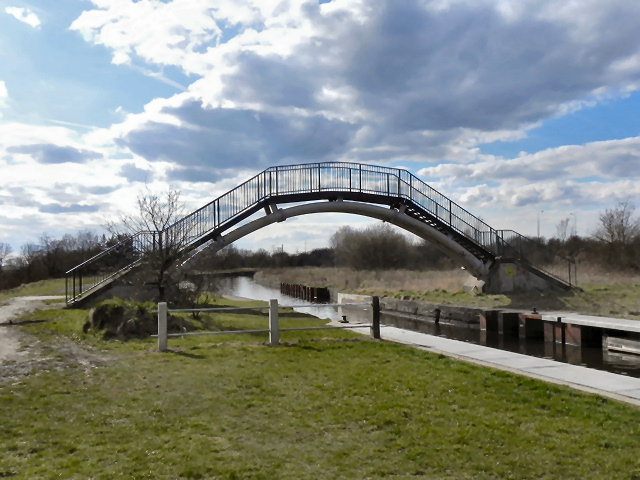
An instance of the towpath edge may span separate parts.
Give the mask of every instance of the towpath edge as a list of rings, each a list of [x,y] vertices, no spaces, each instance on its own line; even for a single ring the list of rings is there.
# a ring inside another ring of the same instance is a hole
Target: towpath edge
[[[445,355],[472,363],[511,372],[593,393],[635,405],[640,407],[640,378],[632,377],[559,362],[549,359],[533,357],[521,354],[411,331],[386,326],[381,329],[381,339],[409,345],[425,350]]]

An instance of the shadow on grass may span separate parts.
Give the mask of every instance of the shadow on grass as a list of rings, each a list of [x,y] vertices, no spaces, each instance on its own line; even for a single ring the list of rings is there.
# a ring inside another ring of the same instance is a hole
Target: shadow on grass
[[[201,313],[220,314],[239,314],[263,317],[268,315],[268,307],[264,305],[259,305],[248,307],[240,307],[236,305],[226,304],[219,303],[221,304],[203,304],[194,309],[195,310]],[[278,317],[283,318],[291,317],[294,318],[316,318],[315,316],[302,312],[297,312],[291,309],[291,311],[279,312]],[[232,308],[237,310],[206,311],[198,310],[198,308],[205,309],[230,309]],[[314,306],[322,307],[323,303],[310,304]]]
[[[178,350],[169,350],[165,353],[171,353],[171,354],[183,357],[194,359],[203,359],[207,358],[203,355],[190,353]]]
[[[0,323],[0,327],[4,326],[6,327],[13,326],[17,326],[31,324],[35,324],[44,323],[49,321],[52,319],[42,319],[40,320],[17,320],[19,321],[9,320],[10,321],[4,323]]]

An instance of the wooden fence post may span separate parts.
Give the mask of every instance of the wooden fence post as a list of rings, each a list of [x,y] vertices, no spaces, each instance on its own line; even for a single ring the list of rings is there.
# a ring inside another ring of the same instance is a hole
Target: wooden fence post
[[[375,339],[380,339],[380,305],[378,296],[372,296],[372,317],[371,332],[371,336]]]
[[[279,338],[278,315],[278,303],[277,299],[270,299],[269,304],[269,341],[270,345],[279,345]]]
[[[162,352],[167,351],[167,302],[162,302],[158,304],[158,351]]]

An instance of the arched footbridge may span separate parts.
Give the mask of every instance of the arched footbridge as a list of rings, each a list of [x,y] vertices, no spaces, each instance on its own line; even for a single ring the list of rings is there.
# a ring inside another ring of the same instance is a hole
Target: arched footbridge
[[[67,272],[67,303],[72,304],[110,283],[144,261],[146,255],[168,245],[180,245],[171,261],[173,269],[186,269],[197,263],[198,253],[206,249],[218,250],[259,229],[295,216],[319,213],[344,213],[365,216],[389,222],[426,240],[457,261],[479,280],[485,291],[493,293],[532,289],[562,288],[568,289],[575,285],[575,263],[541,247],[539,243],[510,230],[496,230],[406,170],[353,163],[329,162],[270,167],[160,232],[138,232]]]

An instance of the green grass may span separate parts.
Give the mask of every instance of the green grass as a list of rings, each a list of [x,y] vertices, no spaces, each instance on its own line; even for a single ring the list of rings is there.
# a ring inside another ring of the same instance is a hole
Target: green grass
[[[640,411],[635,407],[519,376],[472,365],[397,344],[377,342],[343,331],[282,332],[283,346],[267,347],[265,335],[224,335],[170,339],[171,353],[154,353],[155,340],[103,341],[98,334],[82,334],[86,311],[53,311],[33,313],[28,319],[47,321],[21,327],[39,338],[43,345],[54,345],[63,337],[105,357],[96,367],[68,360],[65,367],[43,368],[18,381],[0,383],[0,478],[143,478],[280,479],[431,478],[435,479],[506,478],[529,479],[640,478]],[[266,318],[248,314],[203,317],[208,328],[235,326],[246,329],[266,324]],[[282,326],[323,323],[290,312],[282,315]]]
[[[0,291],[0,301],[19,296],[42,296],[65,295],[65,278],[61,279],[53,279],[40,281],[22,285],[13,289]]]

